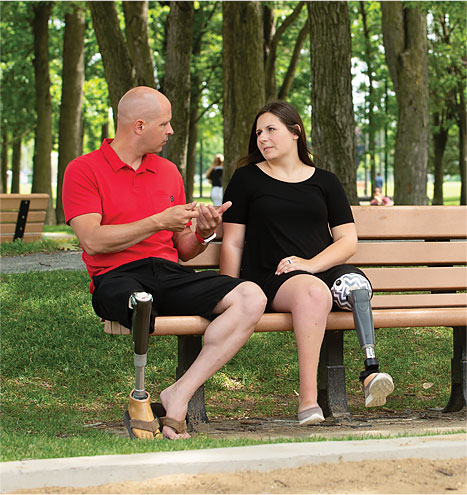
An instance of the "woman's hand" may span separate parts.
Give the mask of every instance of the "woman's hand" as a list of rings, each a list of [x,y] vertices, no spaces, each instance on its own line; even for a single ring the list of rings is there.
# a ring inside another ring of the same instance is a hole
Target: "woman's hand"
[[[298,270],[306,271],[310,273],[315,273],[316,270],[313,270],[312,261],[308,260],[295,256],[289,256],[282,259],[279,263],[276,270],[275,275],[280,275],[280,274]]]

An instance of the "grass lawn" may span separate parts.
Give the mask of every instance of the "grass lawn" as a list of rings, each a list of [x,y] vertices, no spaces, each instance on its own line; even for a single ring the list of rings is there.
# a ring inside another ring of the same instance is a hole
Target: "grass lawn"
[[[92,427],[99,422],[120,423],[134,379],[133,351],[130,337],[109,336],[103,333],[102,325],[92,310],[88,288],[88,275],[83,271],[59,271],[1,275],[0,290],[2,305],[1,317],[2,377],[1,461],[7,461],[31,458],[43,458],[204,448],[250,444],[255,442],[243,439],[215,440],[202,435],[180,442],[134,442]],[[208,381],[206,388],[207,413],[212,417],[296,417],[298,381],[298,368],[294,335],[290,332],[255,334],[233,359]],[[452,331],[444,328],[423,328],[419,329],[390,329],[377,331],[377,350],[382,368],[394,377],[396,388],[385,407],[391,411],[422,410],[431,407],[443,407],[449,398]],[[174,381],[177,353],[177,337],[150,338],[146,385],[155,401],[160,390]],[[358,378],[363,362],[355,332],[346,332],[346,358],[349,401],[353,412],[364,410],[364,401]]]

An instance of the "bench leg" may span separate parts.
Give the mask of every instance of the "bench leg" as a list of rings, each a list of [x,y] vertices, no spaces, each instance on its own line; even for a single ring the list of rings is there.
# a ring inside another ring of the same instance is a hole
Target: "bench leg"
[[[176,376],[177,380],[185,373],[197,357],[202,348],[202,336],[196,336],[188,335],[186,336],[178,336],[178,364],[176,372]],[[190,428],[195,429],[197,424],[204,423],[209,423],[205,408],[204,385],[203,385],[195,392],[188,405],[187,418]]]
[[[325,417],[332,417],[338,419],[349,418],[350,414],[347,402],[345,376],[345,368],[343,358],[344,347],[343,343],[344,335],[344,331],[334,330],[332,331],[326,331],[321,350],[318,371],[318,402],[324,413]]]
[[[466,347],[467,335],[467,327],[453,327],[453,357],[451,360],[451,395],[447,405],[443,410],[443,412],[456,412],[461,410],[466,407],[467,403],[467,351]]]

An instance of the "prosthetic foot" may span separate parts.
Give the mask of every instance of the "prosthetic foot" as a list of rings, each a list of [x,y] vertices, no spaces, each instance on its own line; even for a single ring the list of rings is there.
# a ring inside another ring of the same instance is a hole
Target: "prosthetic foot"
[[[372,296],[372,289],[367,279],[358,273],[343,275],[336,280],[331,289],[334,301],[340,309],[352,310],[354,322],[360,345],[365,355],[365,369],[360,375],[360,381],[364,384],[365,394],[365,407],[372,407],[384,405],[387,397],[394,389],[393,381],[390,375],[385,373],[379,373],[378,361],[375,355],[375,339],[373,318],[370,301]]]
[[[154,415],[151,406],[149,393],[145,391],[144,377],[149,341],[149,332],[152,304],[153,299],[151,295],[145,292],[135,292],[130,296],[129,307],[133,309],[132,324],[132,331],[134,346],[135,382],[135,386],[130,395],[128,410],[125,414],[124,421],[128,429],[131,438],[147,438],[151,439],[155,437],[161,436],[158,420],[154,418]]]

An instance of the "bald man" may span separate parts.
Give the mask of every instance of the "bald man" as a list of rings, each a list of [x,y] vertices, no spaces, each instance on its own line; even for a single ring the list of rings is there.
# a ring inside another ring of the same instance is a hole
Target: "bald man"
[[[178,260],[189,260],[204,251],[230,202],[217,209],[194,202],[186,204],[182,177],[173,163],[157,155],[174,132],[171,126],[171,104],[163,94],[149,87],[136,87],[127,92],[119,102],[117,129],[114,139],[106,139],[98,150],[75,159],[67,166],[63,187],[63,202],[66,219],[77,235],[83,249],[83,258],[91,279],[90,287],[94,311],[102,318],[118,322],[131,329],[132,317],[130,298],[135,292],[147,292],[153,296],[152,315],[200,315],[210,319],[217,315],[206,329],[202,351],[192,365],[180,379],[159,394],[166,412],[166,421],[162,423],[162,436],[172,439],[189,437],[185,422],[188,402],[198,388],[235,355],[251,335],[264,310],[266,301],[263,292],[253,283],[207,271],[199,273],[178,264]],[[131,420],[139,420],[131,431],[137,438],[155,438],[161,434],[155,425],[149,400],[135,400],[130,393],[129,414]],[[196,218],[196,232],[190,229],[191,220]]]

